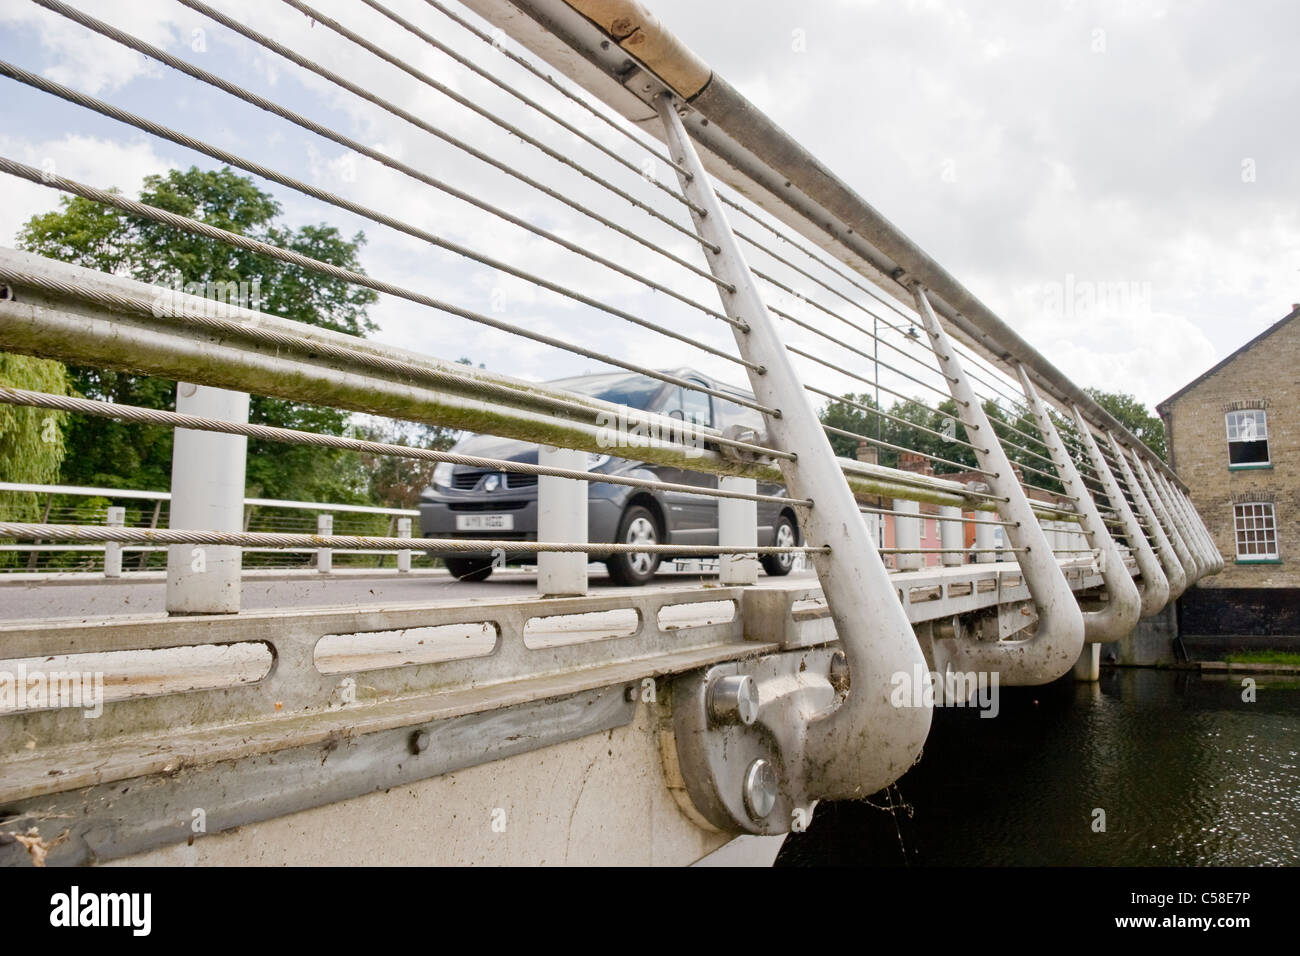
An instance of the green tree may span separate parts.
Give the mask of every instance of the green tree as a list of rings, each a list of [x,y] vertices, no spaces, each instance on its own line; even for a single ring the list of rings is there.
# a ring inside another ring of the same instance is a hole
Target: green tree
[[[61,209],[33,217],[20,231],[19,244],[24,249],[68,262],[169,287],[238,293],[252,301],[240,303],[289,319],[361,337],[376,328],[366,313],[378,294],[349,283],[102,206],[79,197],[61,199]],[[273,197],[230,169],[204,170],[193,167],[146,178],[139,198],[142,202],[297,252],[352,271],[363,272],[357,256],[365,235],[346,238],[335,228],[324,224],[290,228],[276,222],[282,210]],[[68,451],[60,476],[64,482],[137,488],[167,488],[171,469],[171,429],[73,417],[67,427]],[[251,496],[361,502],[369,498],[369,485],[361,457],[352,452],[249,441],[247,488]],[[91,398],[155,408],[174,408],[174,383],[155,378],[84,367],[70,367],[72,390]],[[346,412],[253,395],[250,411],[251,422],[332,434],[344,434],[350,419]]]
[[[67,417],[62,413],[37,408],[0,404],[0,481],[30,484],[47,484],[57,481],[60,467],[65,455],[64,432]],[[0,386],[25,389],[59,395],[67,394],[67,377],[64,367],[56,362],[0,352]],[[0,514],[10,520],[28,521],[38,519],[37,496],[29,493],[3,492],[0,496]]]
[[[1167,461],[1166,435],[1163,421],[1149,411],[1148,407],[1131,394],[1107,392],[1089,387],[1086,392],[1162,460]]]

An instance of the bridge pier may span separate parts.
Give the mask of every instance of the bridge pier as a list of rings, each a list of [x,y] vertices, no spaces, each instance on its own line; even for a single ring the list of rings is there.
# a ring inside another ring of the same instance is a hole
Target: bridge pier
[[[1092,642],[1084,645],[1079,657],[1074,666],[1073,670],[1074,680],[1081,682],[1097,682],[1100,678],[1100,659],[1101,643]]]

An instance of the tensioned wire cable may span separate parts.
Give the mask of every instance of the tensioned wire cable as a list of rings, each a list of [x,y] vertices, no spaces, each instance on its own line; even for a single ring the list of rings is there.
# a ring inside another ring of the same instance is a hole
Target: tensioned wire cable
[[[716,253],[718,249],[697,234],[693,228],[682,225],[571,158],[556,150],[422,71],[300,0],[281,0],[311,19],[394,66],[426,85],[543,153],[551,159],[572,169],[666,225]],[[399,107],[253,29],[197,0],[178,0],[183,4],[209,17],[249,39],[423,129],[473,154],[478,158],[518,177],[522,175],[438,129]],[[726,285],[707,272],[695,269],[686,261],[643,240],[639,240],[711,282]]]
[[[921,518],[930,518],[942,523],[965,523],[991,525],[1007,527],[1017,527],[1018,523],[1004,520],[975,518],[965,515],[958,517],[948,518],[940,515],[926,514],[863,506],[859,505],[858,510],[863,513],[895,516],[914,519]]]
[[[4,61],[0,61],[0,76],[8,76],[23,83],[210,157],[375,222],[534,284],[739,365],[759,371],[762,366],[613,306],[408,223],[291,177],[213,145],[38,76]]]
[[[147,316],[165,315],[214,332],[317,357],[336,359],[414,381],[472,393],[475,397],[515,407],[565,413],[571,420],[585,422],[615,407],[631,425],[663,429],[665,424],[644,411],[624,406],[603,407],[557,396],[526,387],[516,388],[507,383],[481,379],[468,374],[393,358],[359,347],[350,347],[246,322],[240,322],[168,302],[162,304],[146,296],[137,297],[27,273],[0,265],[0,282],[57,293],[119,311]],[[701,430],[700,440],[739,449],[754,455],[793,460],[793,454]]]
[[[704,209],[669,186],[647,175],[642,168],[593,138],[539,102],[457,51],[414,23],[374,0],[361,1],[464,67],[530,107],[566,131],[582,140],[691,210],[703,215]],[[189,6],[194,6],[193,0],[179,0]]]
[[[823,429],[830,433],[856,439],[878,448],[919,455],[928,460],[955,467],[963,471],[968,471],[991,477],[991,473],[970,465],[917,450],[897,445],[853,431],[829,425],[823,424]]]
[[[333,550],[440,551],[480,552],[500,549],[507,552],[612,553],[653,553],[702,556],[746,554],[831,553],[829,546],[708,546],[702,545],[542,542],[506,539],[426,538],[271,533],[265,532],[233,532],[0,522],[0,537],[112,542],[144,542],[160,544],[193,544],[250,548]]]
[[[57,0],[32,0],[94,31],[261,109],[438,190],[558,245],[567,250],[602,265],[655,291],[663,293],[711,317],[745,330],[746,325],[692,298],[594,251],[489,203],[385,153],[284,107],[185,61]]]
[[[391,295],[512,334],[656,379],[752,408],[775,417],[780,417],[780,410],[744,398],[735,393],[718,390],[695,381],[655,370],[526,329],[418,292],[314,259],[310,257],[137,202],[115,193],[89,186],[0,156],[0,171],[45,186],[74,194],[98,203],[115,207],[125,212],[225,243],[312,271]]]
[[[553,89],[629,140],[641,149],[662,161],[689,180],[693,180],[693,174],[675,161],[655,143],[643,140],[626,126],[600,111],[584,98],[569,90],[551,75],[542,71],[527,59],[510,50],[495,37],[483,31],[453,11],[437,0],[424,0],[427,4],[484,42],[493,49],[545,82]]]
[[[988,454],[988,449],[977,446],[968,441],[948,436],[943,433],[876,408],[859,403],[851,398],[828,391],[812,385],[805,385],[805,390],[829,399],[834,403],[842,404],[939,438],[947,442],[970,448]],[[918,407],[927,408],[919,403],[912,403]]]
[[[775,306],[769,305],[768,310],[773,314],[821,337],[861,357],[874,366],[882,367],[925,388],[929,389],[945,397],[950,397],[948,392],[897,368],[887,362],[881,361],[875,356],[851,345],[839,338]],[[896,395],[903,394],[880,386],[884,390]],[[876,381],[863,379],[874,385]]]
[[[800,240],[779,230],[738,201],[719,193],[719,199],[728,206],[740,212],[779,239],[797,249],[811,260],[896,313],[911,325],[918,320],[894,303],[863,284],[857,277],[841,268]],[[1003,371],[995,369],[963,342],[953,338],[953,344],[969,362],[975,363],[978,368],[986,369],[995,382],[1007,374]],[[1023,400],[1014,394],[1014,383],[1007,385],[1008,391],[991,381],[983,383],[1017,406],[1024,407]],[[906,335],[902,328],[868,309],[861,303],[837,292],[842,297],[894,331]],[[747,241],[795,269],[801,271],[768,247],[749,236],[744,236]],[[981,377],[967,369],[966,375],[982,381]],[[875,338],[879,338],[872,333],[865,332]],[[1033,436],[1024,436],[1036,441]]]
[[[329,435],[258,424],[233,422],[168,411],[0,386],[0,403],[87,415],[127,422],[222,433],[287,444],[335,448],[363,453],[481,468],[488,470],[641,487],[715,498],[727,498],[760,502],[812,506],[812,500],[737,491],[547,466]]]

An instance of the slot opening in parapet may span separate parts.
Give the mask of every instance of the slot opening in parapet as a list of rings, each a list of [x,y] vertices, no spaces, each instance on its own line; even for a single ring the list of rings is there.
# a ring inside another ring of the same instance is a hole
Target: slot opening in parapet
[[[737,603],[733,600],[720,600],[666,605],[657,612],[657,622],[660,629],[666,631],[684,630],[694,628],[728,623],[735,619]]]
[[[262,642],[231,643],[55,655],[30,658],[0,660],[0,715],[69,708],[85,712],[87,716],[99,716],[105,703],[186,692],[230,688],[259,682],[270,672],[275,657],[270,646]]]
[[[380,631],[325,635],[315,644],[314,663],[321,674],[345,673],[451,661],[487,656],[495,652],[498,642],[499,630],[494,622],[475,621]]]
[[[524,629],[524,642],[526,647],[533,650],[619,638],[630,637],[636,634],[640,626],[640,612],[634,608],[618,608],[607,610],[529,618]]]

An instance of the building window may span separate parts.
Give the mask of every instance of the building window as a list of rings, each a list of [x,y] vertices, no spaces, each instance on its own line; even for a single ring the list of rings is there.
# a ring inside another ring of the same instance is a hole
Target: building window
[[[1267,422],[1265,410],[1260,409],[1228,412],[1226,416],[1226,424],[1230,466],[1251,467],[1265,466],[1270,463],[1267,435]]]
[[[1234,504],[1234,523],[1237,561],[1256,561],[1275,560],[1279,558],[1274,505],[1267,502]]]

